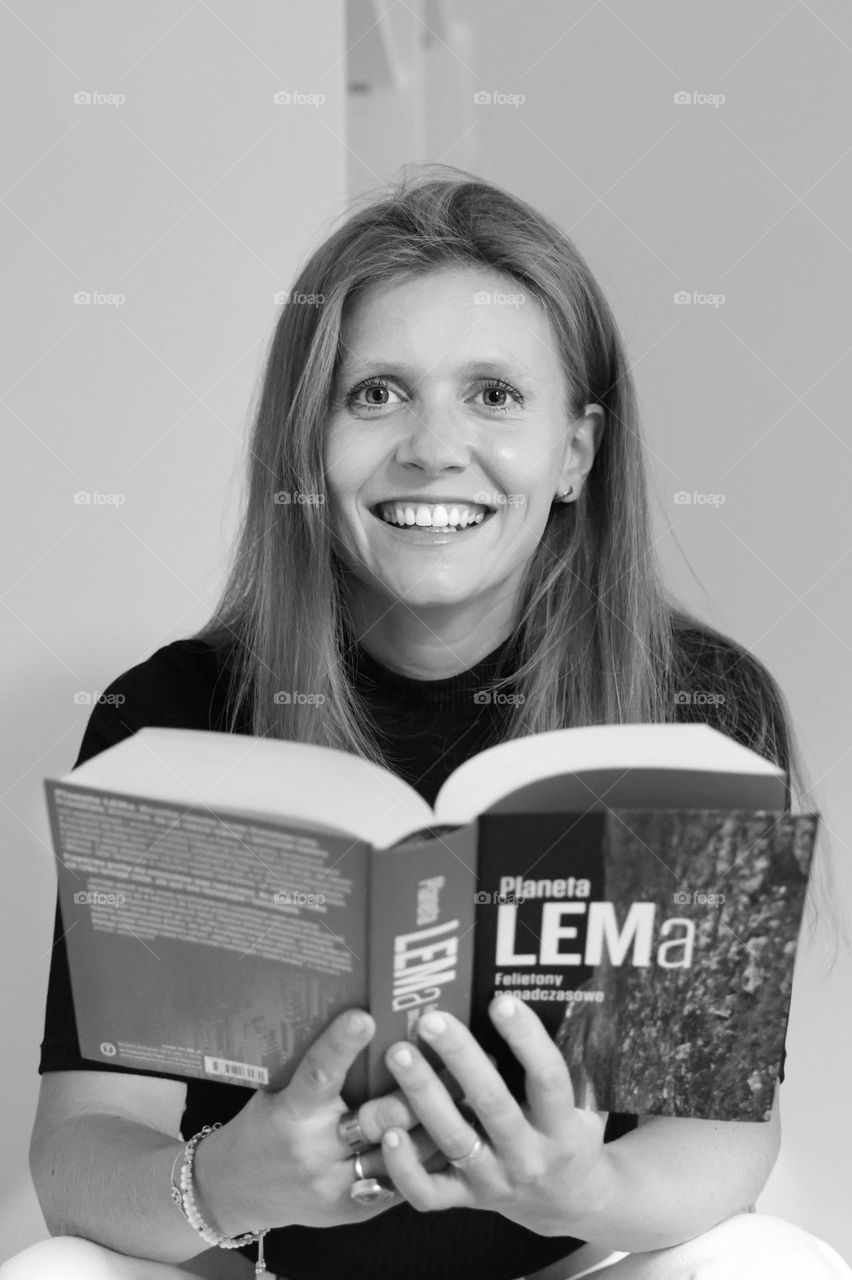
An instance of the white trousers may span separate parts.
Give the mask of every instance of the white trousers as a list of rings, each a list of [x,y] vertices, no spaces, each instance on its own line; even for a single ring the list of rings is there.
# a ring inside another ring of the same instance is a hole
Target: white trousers
[[[560,1263],[540,1274],[554,1280],[579,1280],[587,1276],[594,1280],[852,1280],[852,1269],[832,1247],[808,1232],[782,1219],[758,1213],[744,1213],[728,1219],[694,1239],[669,1248],[642,1253],[615,1254],[587,1270],[571,1270],[569,1258],[560,1270]]]
[[[736,1215],[685,1244],[651,1252],[612,1256],[588,1270],[569,1258],[535,1274],[542,1280],[626,1280],[852,1280],[852,1270],[834,1249],[816,1237],[786,1221],[760,1213]],[[229,1251],[211,1250],[182,1267],[130,1258],[78,1238],[56,1237],[33,1245],[0,1266],[0,1280],[189,1280],[190,1274],[220,1280],[253,1277],[254,1268],[246,1259]],[[331,1275],[323,1280],[339,1280]]]

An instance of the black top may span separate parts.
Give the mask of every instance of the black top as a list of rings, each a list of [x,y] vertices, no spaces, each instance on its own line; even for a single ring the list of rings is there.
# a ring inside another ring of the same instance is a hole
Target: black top
[[[363,1223],[325,1228],[294,1226],[270,1231],[264,1242],[267,1269],[291,1280],[398,1280],[403,1275],[409,1280],[476,1280],[510,1280],[542,1268],[573,1252],[582,1242],[570,1237],[543,1237],[494,1212],[456,1208],[436,1214],[420,1213],[404,1202]],[[474,700],[475,690],[496,676],[513,649],[509,639],[467,671],[440,680],[418,680],[391,671],[357,646],[350,659],[357,686],[369,699],[383,734],[382,749],[389,767],[411,785],[431,806],[441,785],[457,766],[496,740],[506,702]],[[123,694],[124,702],[99,701],[91,712],[75,767],[145,726],[225,730],[227,673],[208,644],[195,640],[178,640],[166,646],[113,681],[103,694]],[[188,1086],[180,1131],[185,1139],[217,1120],[226,1123],[245,1106],[253,1091],[249,1088],[90,1061],[80,1055],[58,899],[39,1072],[66,1070],[122,1071],[183,1081]],[[604,1141],[611,1141],[636,1127],[636,1117],[610,1113]],[[696,689],[707,685],[707,671],[696,664]],[[705,705],[700,718],[712,721],[713,705]],[[241,1250],[254,1261],[256,1244]],[[695,718],[693,705],[679,718]],[[245,722],[237,731],[248,732]]]

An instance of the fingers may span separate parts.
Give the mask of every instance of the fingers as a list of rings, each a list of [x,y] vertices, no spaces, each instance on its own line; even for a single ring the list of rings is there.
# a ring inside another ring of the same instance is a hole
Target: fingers
[[[501,995],[492,1002],[489,1012],[492,1022],[525,1070],[525,1091],[531,1119],[539,1130],[553,1137],[564,1135],[570,1126],[574,1112],[574,1094],[569,1070],[560,1050],[553,1041],[541,1021],[525,1002],[508,995]]]
[[[439,1171],[448,1167],[448,1162],[444,1153],[440,1151],[430,1136],[422,1127],[418,1126],[406,1135],[415,1160],[429,1172]],[[360,1166],[365,1178],[376,1177],[390,1177],[381,1145],[377,1145],[360,1154]],[[354,1158],[350,1163],[354,1175]]]
[[[419,1031],[449,1068],[464,1090],[465,1097],[498,1154],[514,1158],[528,1141],[532,1133],[521,1107],[512,1096],[499,1073],[466,1027],[452,1015],[443,1013],[439,1018],[431,1014],[420,1020]],[[461,1158],[469,1151],[476,1137],[476,1130],[450,1098],[423,1055],[413,1045],[395,1045],[386,1058],[390,1070],[406,1094],[420,1121],[451,1160]]]
[[[463,1207],[492,1207],[477,1204],[475,1192],[467,1180],[456,1173],[449,1164],[432,1169],[429,1164],[423,1165],[415,1158],[410,1133],[393,1130],[386,1135],[383,1149],[388,1169],[388,1174],[394,1186],[417,1211],[424,1212]]]
[[[380,1143],[383,1132],[388,1128],[395,1127],[411,1130],[420,1123],[407,1098],[401,1089],[380,1097],[368,1100],[358,1109],[358,1121],[366,1139],[372,1143]],[[450,1096],[457,1105],[462,1101],[463,1090],[445,1066],[438,1073],[438,1077],[442,1082]]]
[[[320,1035],[302,1057],[287,1087],[281,1091],[281,1099],[291,1115],[304,1119],[314,1114],[318,1108],[335,1101],[341,1093],[347,1072],[357,1056],[369,1042],[375,1031],[375,1022],[364,1010],[348,1010],[337,1017]]]

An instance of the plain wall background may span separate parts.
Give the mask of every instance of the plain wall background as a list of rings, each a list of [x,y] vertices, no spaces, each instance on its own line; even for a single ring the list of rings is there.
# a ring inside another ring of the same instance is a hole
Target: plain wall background
[[[273,298],[343,207],[345,198],[391,176],[404,160],[445,160],[502,184],[560,222],[590,261],[622,324],[634,365],[649,452],[659,552],[683,601],[756,652],[786,691],[838,865],[838,910],[852,915],[849,861],[849,529],[850,149],[852,14],[842,3],[587,3],[503,0],[397,5],[210,2],[89,5],[85,12],[18,0],[0,10],[0,33],[13,52],[2,80],[7,162],[0,215],[7,290],[1,356],[7,471],[2,549],[4,613],[2,833],[6,891],[0,899],[0,944],[4,1165],[0,1173],[0,1261],[45,1234],[25,1162],[34,1108],[56,886],[41,781],[71,768],[90,709],[73,695],[94,695],[119,673],[204,621],[222,576],[242,470],[242,445],[266,343],[277,313]],[[810,947],[798,960],[782,1099],[783,1151],[758,1206],[816,1232],[852,1261],[848,1160],[852,1123],[841,1111],[852,1069],[852,966],[848,952],[826,977],[824,952]],[[345,83],[381,32],[386,81],[348,98]],[[327,95],[321,107],[273,104],[280,89]],[[73,103],[77,91],[126,95],[124,105]],[[73,303],[79,290],[124,295],[123,305]],[[722,305],[674,303],[678,290],[726,296]],[[74,504],[78,492],[124,495],[124,504]],[[726,96],[723,104],[673,102],[675,92]],[[381,130],[405,102],[407,129]],[[725,500],[674,503],[677,491]],[[473,91],[499,96],[473,107]]]

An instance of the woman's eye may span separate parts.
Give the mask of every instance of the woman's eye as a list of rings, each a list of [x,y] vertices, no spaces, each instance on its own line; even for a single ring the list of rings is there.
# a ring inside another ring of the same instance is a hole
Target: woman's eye
[[[387,379],[376,377],[364,381],[349,392],[346,397],[346,405],[350,408],[356,407],[370,411],[386,407],[389,401],[380,398],[383,393],[397,394],[390,386]],[[514,387],[500,378],[483,383],[476,395],[495,395],[505,398],[499,404],[485,402],[481,406],[496,414],[505,414],[510,408],[505,402],[506,395],[511,395],[518,406],[523,406],[525,397]],[[369,397],[365,400],[356,400],[363,393]]]
[[[356,407],[365,408],[382,408],[389,402],[378,397],[383,393],[388,393],[392,391],[386,380],[375,379],[363,383],[351,391],[347,397],[347,404],[351,406],[356,403],[356,397],[363,392],[368,396],[367,400],[358,403]],[[373,393],[378,393],[377,397],[373,399]]]
[[[497,380],[486,384],[479,393],[487,395],[494,393],[501,396],[511,395],[519,406],[523,406],[524,398],[521,393],[509,384],[501,380]],[[504,399],[500,404],[486,404],[486,407],[505,413],[508,409]]]

